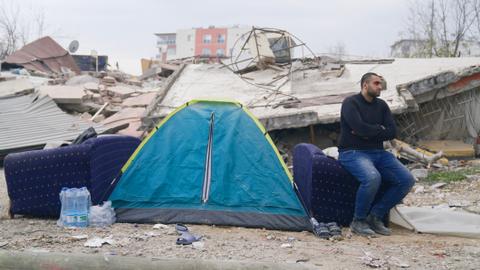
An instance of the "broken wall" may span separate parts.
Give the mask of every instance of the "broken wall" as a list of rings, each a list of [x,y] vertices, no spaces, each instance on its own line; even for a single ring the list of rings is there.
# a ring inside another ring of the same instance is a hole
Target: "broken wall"
[[[407,142],[414,143],[420,139],[433,140],[460,140],[469,143],[474,143],[479,134],[480,128],[480,88],[477,88],[444,98],[440,99],[435,99],[419,104],[419,111],[406,113],[397,116],[396,121],[398,129],[398,136]]]

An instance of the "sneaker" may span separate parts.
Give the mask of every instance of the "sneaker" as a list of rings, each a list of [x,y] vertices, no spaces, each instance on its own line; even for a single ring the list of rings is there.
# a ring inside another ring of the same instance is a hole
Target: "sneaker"
[[[366,221],[370,227],[373,231],[379,234],[388,236],[391,235],[391,230],[385,227],[383,221],[379,218],[375,216],[370,214],[367,218]]]
[[[350,226],[352,232],[363,236],[374,236],[375,234],[375,233],[369,226],[365,220],[353,220]]]

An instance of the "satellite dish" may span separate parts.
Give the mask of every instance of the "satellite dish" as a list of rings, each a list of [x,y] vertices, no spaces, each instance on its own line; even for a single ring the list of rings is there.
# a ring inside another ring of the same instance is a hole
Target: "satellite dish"
[[[79,42],[77,40],[74,40],[69,44],[68,48],[70,53],[74,53],[78,50],[79,46]]]

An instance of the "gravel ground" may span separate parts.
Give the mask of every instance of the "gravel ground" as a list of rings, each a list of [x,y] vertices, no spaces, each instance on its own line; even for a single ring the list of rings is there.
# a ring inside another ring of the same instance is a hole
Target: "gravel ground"
[[[8,198],[5,185],[3,170],[0,169],[0,204],[2,208],[2,217],[0,221],[0,248],[8,250],[76,253],[165,258],[207,259],[226,260],[244,260],[270,262],[293,262],[307,264],[326,269],[368,269],[378,265],[385,269],[407,268],[412,269],[477,269],[480,264],[480,239],[471,239],[423,234],[417,234],[398,227],[393,227],[393,235],[389,237],[367,238],[351,235],[348,229],[343,230],[344,239],[338,240],[322,240],[307,232],[289,232],[231,227],[220,227],[201,225],[189,225],[190,231],[197,235],[203,235],[203,239],[193,246],[180,246],[175,244],[177,235],[172,224],[160,229],[154,229],[152,224],[116,224],[107,228],[66,229],[57,226],[55,220],[30,219],[19,217],[9,220],[7,216]],[[478,178],[456,183],[452,183],[439,190],[431,190],[427,187],[424,192],[411,192],[405,200],[406,205],[432,205],[461,199],[469,202],[467,207],[477,207],[479,198],[480,180]],[[85,247],[86,241],[96,237],[111,239],[110,243],[97,248]]]

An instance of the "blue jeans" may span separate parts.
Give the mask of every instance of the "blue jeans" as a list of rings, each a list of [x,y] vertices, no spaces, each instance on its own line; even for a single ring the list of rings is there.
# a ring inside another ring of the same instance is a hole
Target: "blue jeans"
[[[392,154],[384,150],[348,150],[339,152],[339,161],[344,169],[354,176],[360,183],[356,196],[354,219],[364,220],[369,213],[381,219],[397,204],[408,194],[415,182],[414,177],[404,165]],[[386,191],[380,199],[373,205],[372,204],[376,196],[382,182],[388,183]]]

